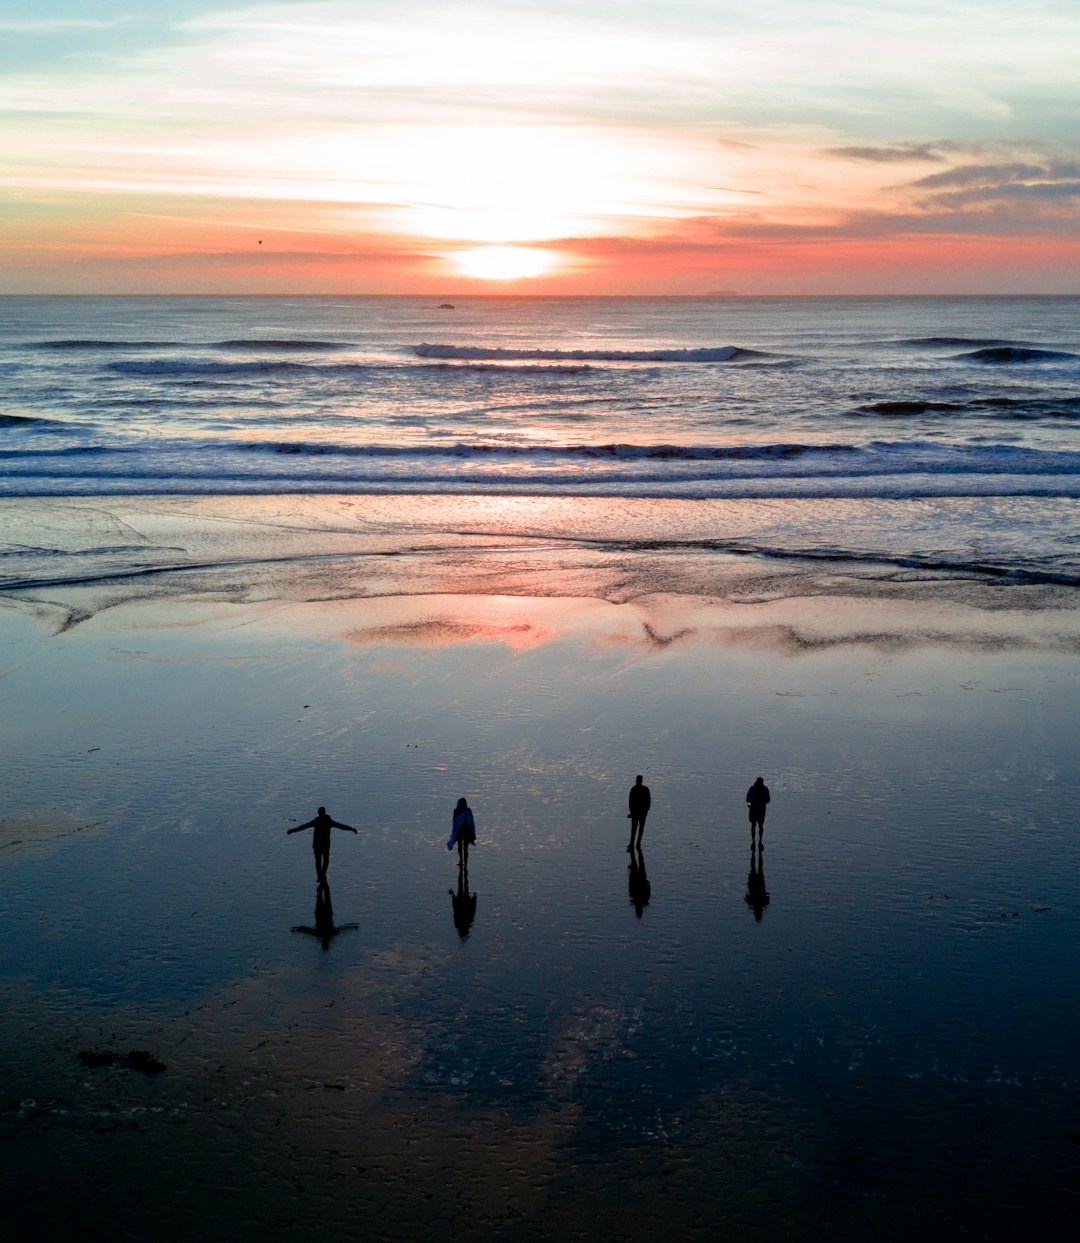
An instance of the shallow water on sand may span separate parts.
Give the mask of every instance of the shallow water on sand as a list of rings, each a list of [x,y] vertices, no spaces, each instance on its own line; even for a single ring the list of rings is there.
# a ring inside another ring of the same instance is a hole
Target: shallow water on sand
[[[1080,999],[1074,749],[1078,662],[1065,651],[888,640],[786,649],[722,642],[708,633],[649,635],[614,604],[472,598],[387,615],[387,604],[124,606],[55,635],[27,611],[1,613],[7,799],[1,826],[0,974],[9,1000],[0,1029],[8,1220],[39,1237],[184,1238],[646,1238],[656,1233],[749,1239],[1010,1237],[1074,1195]],[[316,896],[309,835],[285,836],[320,803],[360,834],[334,833],[330,871],[333,936]],[[467,794],[479,828],[464,907],[446,841],[453,802]],[[743,793],[760,771],[773,789],[760,880],[753,885]],[[639,771],[654,793],[640,866],[629,868],[625,794]],[[79,1064],[79,1051],[147,1049],[167,1065],[161,1074]]]

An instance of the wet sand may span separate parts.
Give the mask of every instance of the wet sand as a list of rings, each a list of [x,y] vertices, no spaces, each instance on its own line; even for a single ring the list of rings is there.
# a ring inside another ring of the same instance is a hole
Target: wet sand
[[[1080,1121],[1077,776],[1077,615],[1066,592],[1015,607],[991,584],[807,579],[805,568],[534,548],[512,565],[466,534],[406,563],[398,539],[376,532],[388,556],[319,572],[328,599],[313,599],[313,563],[247,576],[235,565],[161,584],[65,583],[8,593],[0,610],[0,683],[6,786],[0,841],[4,1201],[13,1230],[41,1238],[602,1238],[680,1237],[886,1239],[1020,1236],[1049,1206],[1071,1207]],[[361,832],[333,835],[329,883],[335,936],[317,902],[310,834],[285,836],[320,805]],[[465,793],[478,818],[465,907],[446,840],[453,803]],[[772,787],[760,881],[753,881],[744,791],[759,771]],[[654,793],[640,865],[628,866],[626,795],[638,771]],[[126,1057],[145,1050],[166,1067],[147,1075]],[[84,1066],[80,1052],[116,1053],[114,1064]],[[162,508],[132,501],[144,524]]]

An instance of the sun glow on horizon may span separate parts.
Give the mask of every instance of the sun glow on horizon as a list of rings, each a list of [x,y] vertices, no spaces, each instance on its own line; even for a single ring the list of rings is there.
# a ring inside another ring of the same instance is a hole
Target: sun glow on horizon
[[[693,293],[738,285],[741,292],[1073,292],[1080,277],[1076,48],[1080,11],[1060,0],[1036,0],[1025,10],[973,0],[929,7],[888,0],[830,6],[831,20],[787,0],[744,11],[677,0],[668,5],[436,4],[431,0],[260,0],[234,7],[211,0],[165,0],[135,21],[102,0],[82,0],[62,16],[0,18],[14,50],[0,75],[0,169],[6,190],[0,222],[0,284],[5,292],[428,292],[451,276],[486,282],[542,281],[545,293]]]
[[[557,263],[553,251],[515,246],[493,245],[473,248],[459,252],[453,256],[453,262],[464,275],[480,279],[502,281],[536,277],[549,271]]]

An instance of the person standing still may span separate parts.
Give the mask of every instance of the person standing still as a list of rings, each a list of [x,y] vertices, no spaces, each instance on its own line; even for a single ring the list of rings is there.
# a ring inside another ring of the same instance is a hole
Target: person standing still
[[[763,779],[760,775],[747,792],[746,799],[748,805],[752,844],[754,840],[755,825],[758,831],[758,841],[762,843],[766,808],[770,801],[770,792]]]
[[[630,842],[626,850],[631,853],[634,848],[636,834],[636,846],[640,849],[646,818],[651,805],[651,797],[649,788],[643,784],[643,776],[639,774],[629,794],[629,817],[631,821]]]

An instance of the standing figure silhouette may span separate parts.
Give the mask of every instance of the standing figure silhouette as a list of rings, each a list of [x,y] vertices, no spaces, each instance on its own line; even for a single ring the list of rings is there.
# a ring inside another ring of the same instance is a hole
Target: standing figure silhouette
[[[752,843],[754,839],[755,827],[757,827],[759,844],[762,841],[766,809],[770,801],[770,792],[763,779],[760,775],[747,792],[746,799],[749,811],[749,818]]]
[[[631,821],[630,843],[627,847],[627,852],[632,852],[635,846],[640,849],[646,818],[651,805],[651,796],[649,788],[643,784],[643,777],[639,774],[629,794],[629,817]]]
[[[467,869],[469,845],[476,842],[476,829],[473,814],[465,798],[460,797],[453,813],[451,836],[447,843],[447,849],[451,851],[456,843],[459,855],[459,866]]]

